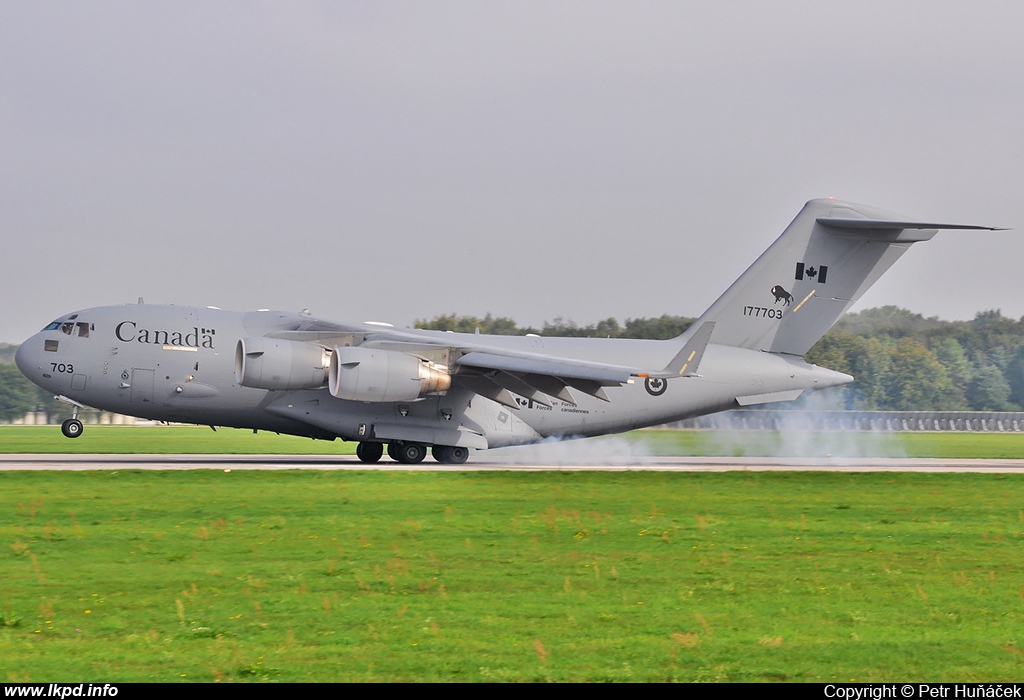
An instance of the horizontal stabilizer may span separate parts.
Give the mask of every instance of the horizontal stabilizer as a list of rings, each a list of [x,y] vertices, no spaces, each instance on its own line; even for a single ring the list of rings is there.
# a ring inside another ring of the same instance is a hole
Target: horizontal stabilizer
[[[820,217],[815,220],[824,227],[851,230],[895,230],[912,229],[935,230],[984,230],[995,231],[1008,230],[1004,228],[973,225],[916,222],[906,221],[849,218]]]

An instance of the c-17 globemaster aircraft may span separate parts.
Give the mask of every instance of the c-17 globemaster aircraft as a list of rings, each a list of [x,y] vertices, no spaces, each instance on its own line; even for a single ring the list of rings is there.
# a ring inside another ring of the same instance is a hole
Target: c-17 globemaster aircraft
[[[802,356],[913,243],[931,239],[939,229],[992,229],[988,227],[915,222],[863,205],[818,198],[807,203],[786,230],[686,332],[671,341],[483,335],[395,328],[385,323],[333,323],[303,313],[247,312],[141,303],[85,309],[59,318],[22,344],[16,355],[17,366],[32,381],[76,407],[75,416],[61,425],[65,437],[78,437],[83,430],[76,408],[87,406],[148,419],[272,431],[318,439],[358,441],[357,456],[366,463],[378,461],[386,448],[390,457],[404,464],[419,463],[429,451],[441,463],[465,463],[470,450],[537,442],[549,437],[584,437],[619,432],[739,407],[797,399],[805,392],[850,383],[852,376],[806,363]]]

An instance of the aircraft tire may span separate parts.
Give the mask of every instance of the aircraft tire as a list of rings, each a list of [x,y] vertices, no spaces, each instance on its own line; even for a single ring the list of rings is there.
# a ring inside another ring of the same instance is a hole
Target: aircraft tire
[[[464,464],[468,459],[469,453],[468,448],[457,446],[433,446],[432,451],[433,457],[439,462],[445,464]]]
[[[374,442],[359,442],[356,449],[356,454],[360,461],[364,463],[375,463],[379,461],[383,455],[384,447],[382,443]]]
[[[402,443],[398,442],[391,442],[387,444],[386,451],[388,455],[392,460],[396,461],[400,461],[399,454],[399,450]]]
[[[80,436],[84,430],[83,425],[79,419],[66,419],[61,426],[61,430],[63,435],[68,438],[76,438]]]
[[[403,443],[398,446],[396,453],[398,461],[404,464],[416,464],[422,462],[426,455],[427,449],[425,445],[418,443],[411,443]]]

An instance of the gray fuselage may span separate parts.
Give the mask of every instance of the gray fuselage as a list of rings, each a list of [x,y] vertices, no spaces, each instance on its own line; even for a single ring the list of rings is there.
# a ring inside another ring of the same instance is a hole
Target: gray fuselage
[[[802,358],[712,344],[708,345],[697,376],[680,376],[659,381],[637,377],[624,385],[606,387],[607,401],[588,395],[577,395],[574,403],[552,399],[550,406],[518,395],[516,410],[454,384],[444,395],[431,395],[413,401],[378,403],[337,399],[324,388],[295,391],[275,391],[245,387],[236,382],[233,354],[240,338],[325,326],[307,315],[266,311],[244,313],[207,308],[136,304],[86,309],[60,318],[21,345],[15,360],[25,376],[46,390],[88,406],[153,420],[258,429],[322,439],[365,440],[370,435],[381,441],[402,440],[483,448],[533,442],[552,436],[586,436],[613,433],[757,403],[796,398],[802,391],[847,383],[852,377],[804,363]],[[377,325],[351,324],[330,327],[440,346],[459,346],[552,356],[569,360],[661,369],[680,351],[681,341],[471,335],[407,329],[382,329]]]

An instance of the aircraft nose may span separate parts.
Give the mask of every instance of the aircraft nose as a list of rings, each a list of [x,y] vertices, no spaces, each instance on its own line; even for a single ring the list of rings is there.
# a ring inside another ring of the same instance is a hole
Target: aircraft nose
[[[15,354],[15,363],[21,372],[27,377],[31,378],[36,368],[38,355],[38,340],[35,335],[20,345]]]

